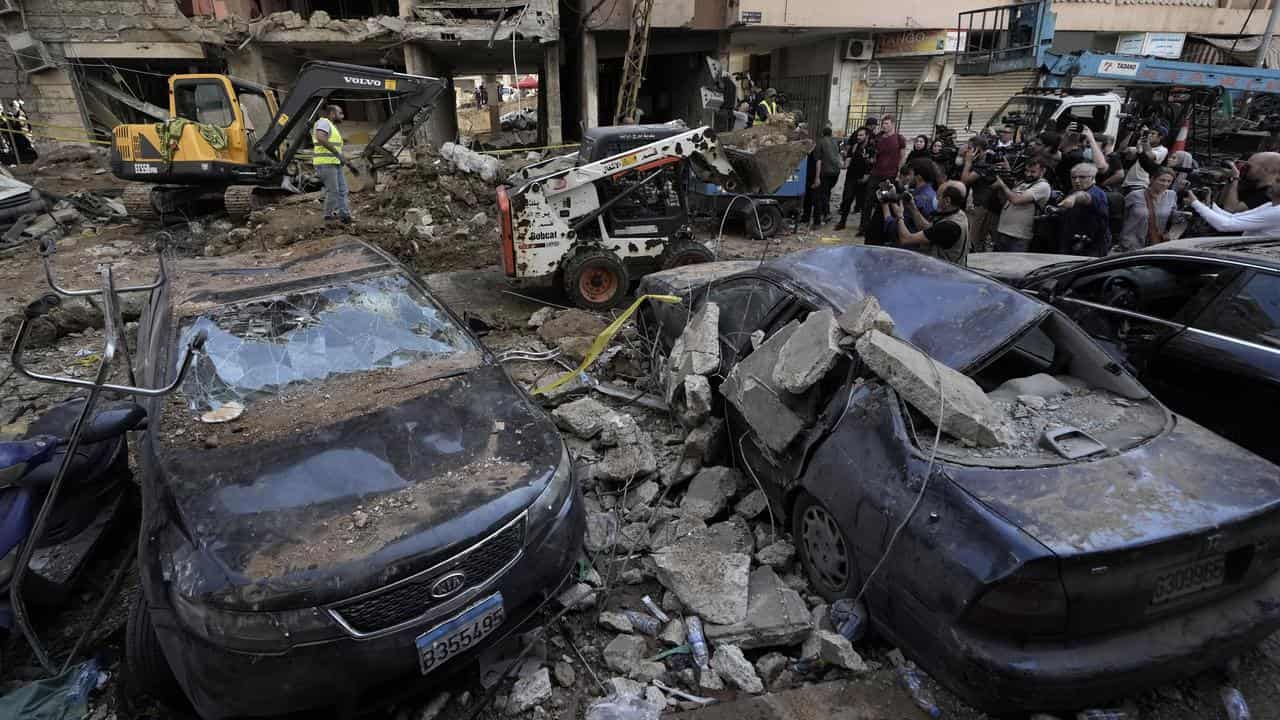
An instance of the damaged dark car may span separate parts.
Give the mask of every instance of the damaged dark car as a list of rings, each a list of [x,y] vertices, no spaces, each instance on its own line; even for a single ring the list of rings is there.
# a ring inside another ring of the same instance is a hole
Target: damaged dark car
[[[671,353],[666,374],[670,398],[690,364],[683,354],[719,354],[719,367],[710,374],[737,464],[764,486],[778,521],[788,523],[810,584],[828,600],[864,595],[874,630],[976,707],[990,713],[1071,710],[1103,702],[1223,663],[1280,628],[1280,469],[1169,410],[1061,311],[975,273],[901,249],[835,246],[767,261],[681,268],[645,277],[640,292],[683,294],[683,305],[657,307],[644,318]]]
[[[141,367],[148,383],[164,384],[174,375],[179,349],[197,332],[209,337],[179,393],[154,401],[140,457],[143,472],[144,524],[138,549],[143,595],[129,616],[128,679],[155,694],[173,696],[177,688],[204,719],[272,715],[327,708],[349,713],[415,685],[407,680],[455,667],[507,634],[558,588],[579,554],[584,521],[580,493],[561,438],[551,422],[457,318],[395,261],[366,244],[338,240],[296,246],[289,263],[265,265],[250,255],[190,260],[155,296],[140,329]]]

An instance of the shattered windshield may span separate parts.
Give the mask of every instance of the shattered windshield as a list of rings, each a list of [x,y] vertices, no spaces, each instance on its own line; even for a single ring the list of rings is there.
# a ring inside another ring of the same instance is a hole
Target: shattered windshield
[[[179,347],[185,346],[198,330],[208,331],[206,344],[181,387],[191,410],[216,409],[233,401],[245,407],[262,398],[281,393],[287,387],[366,371],[401,367],[415,361],[443,359],[476,351],[475,345],[439,306],[402,276],[394,274],[219,307],[184,323]]]
[[[1051,98],[1014,96],[989,119],[983,130],[997,130],[1002,126],[1007,124],[1024,127],[1023,138],[1030,138],[1049,128],[1054,113],[1061,104],[1060,100]]]

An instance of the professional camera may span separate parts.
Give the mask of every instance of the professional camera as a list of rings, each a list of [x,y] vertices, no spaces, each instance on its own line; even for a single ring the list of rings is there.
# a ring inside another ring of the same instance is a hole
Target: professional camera
[[[896,180],[884,180],[877,187],[875,193],[878,202],[885,203],[895,203],[906,198],[910,198],[911,194],[909,190],[901,183]]]
[[[985,151],[972,166],[972,170],[985,182],[992,182],[998,177],[1004,181],[1006,185],[1011,185],[1021,178],[1025,170],[1027,156],[1025,150],[1025,145],[1021,143],[1017,143],[1001,148],[992,147]],[[1009,166],[1007,171],[1004,167],[1006,160]]]

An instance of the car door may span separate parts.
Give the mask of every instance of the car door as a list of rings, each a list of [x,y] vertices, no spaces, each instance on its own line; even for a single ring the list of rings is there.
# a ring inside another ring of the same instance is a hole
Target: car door
[[[1258,269],[1242,273],[1192,324],[1182,341],[1161,354],[1161,361],[1170,363],[1169,371],[1178,371],[1186,378],[1176,402],[1169,401],[1170,406],[1214,431],[1275,462],[1280,462],[1280,443],[1276,442],[1271,414],[1280,404],[1280,273]]]
[[[1117,362],[1142,380],[1158,395],[1162,393],[1161,383],[1167,380],[1180,381],[1160,372],[1152,372],[1152,361],[1170,341],[1184,332],[1190,322],[1238,273],[1236,267],[1198,258],[1154,255],[1093,263],[1057,280],[1048,295],[1052,302],[1086,330]]]

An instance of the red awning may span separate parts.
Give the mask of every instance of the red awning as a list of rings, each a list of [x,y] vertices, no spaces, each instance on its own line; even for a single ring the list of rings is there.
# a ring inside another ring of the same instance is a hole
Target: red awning
[[[538,77],[532,75],[526,75],[515,84],[518,89],[535,89],[539,87]]]

